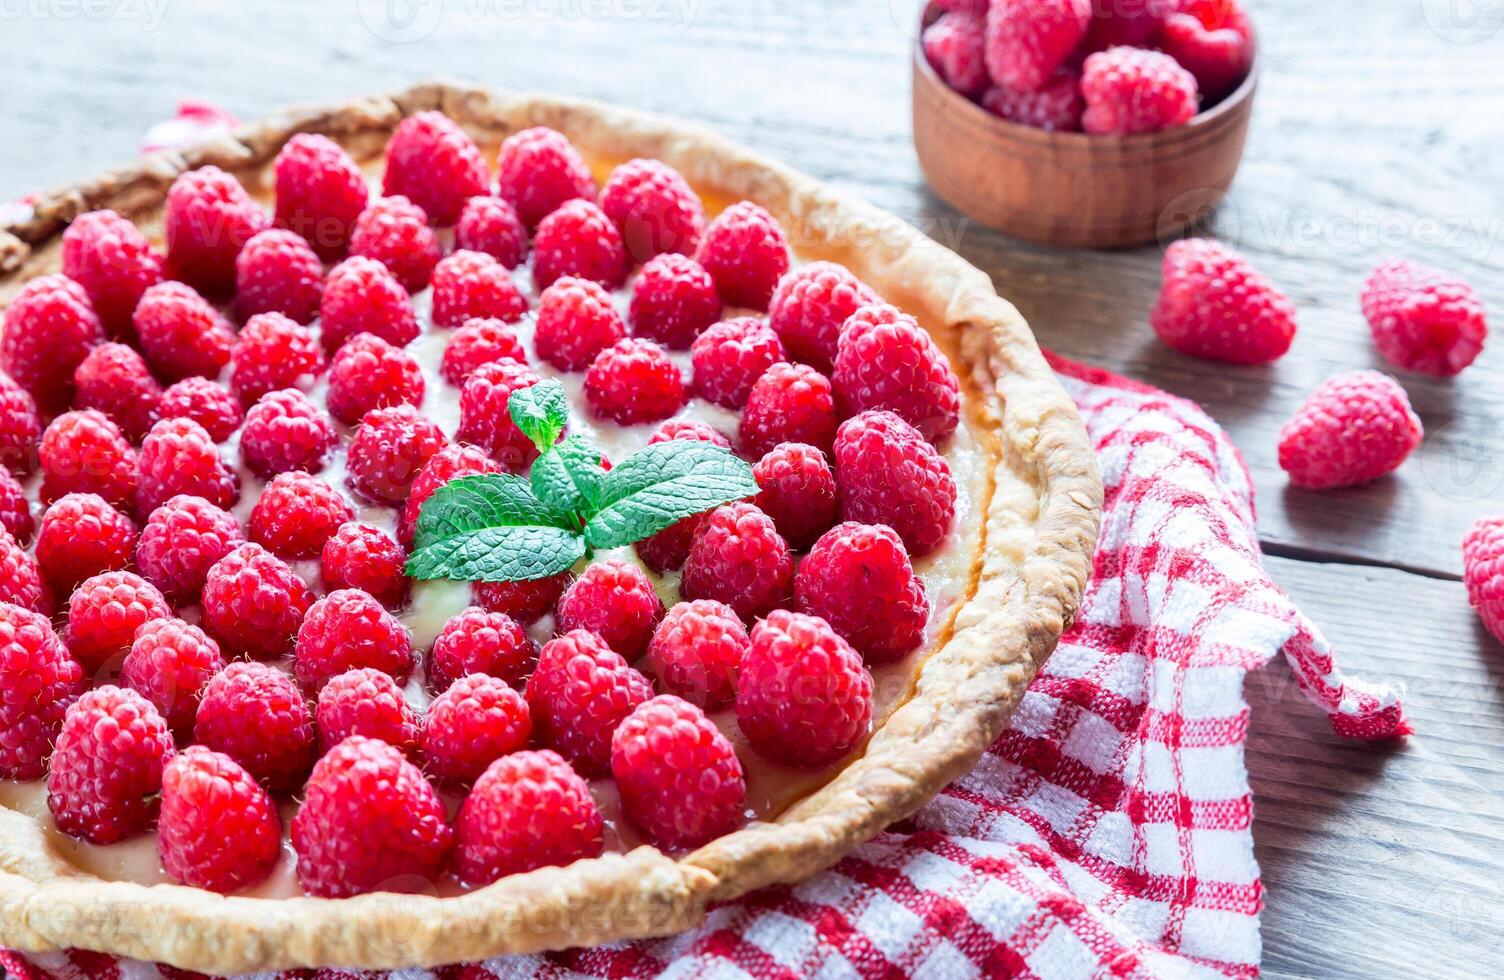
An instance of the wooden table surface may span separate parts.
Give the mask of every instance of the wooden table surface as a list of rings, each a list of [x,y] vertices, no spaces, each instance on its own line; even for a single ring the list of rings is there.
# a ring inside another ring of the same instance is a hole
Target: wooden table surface
[[[1247,753],[1256,802],[1255,844],[1269,896],[1262,927],[1270,976],[1450,976],[1504,974],[1504,652],[1473,619],[1460,584],[1459,538],[1476,515],[1504,509],[1504,86],[1504,0],[1340,0],[1336,4],[1251,0],[1263,43],[1263,72],[1248,153],[1230,199],[1213,218],[1212,232],[1242,249],[1298,303],[1300,329],[1291,353],[1271,368],[1238,369],[1188,360],[1157,344],[1145,322],[1159,282],[1160,249],[1073,253],[1029,246],[973,225],[933,197],[922,181],[910,144],[908,73],[916,0],[455,0],[220,3],[210,0],[21,0],[0,4],[0,201],[92,173],[133,155],[143,132],[185,96],[213,101],[248,119],[284,104],[390,90],[432,76],[594,97],[698,120],[902,215],[992,274],[1048,347],[1198,400],[1230,431],[1256,476],[1260,529],[1272,574],[1325,630],[1351,669],[1403,682],[1418,736],[1389,750],[1335,739],[1278,662],[1249,680],[1253,722]],[[1399,474],[1364,488],[1320,495],[1289,489],[1275,463],[1275,432],[1315,383],[1343,369],[1381,367],[1356,302],[1366,271],[1392,253],[1455,269],[1480,289],[1500,335],[1475,365],[1451,383],[1403,377],[1429,437]]]

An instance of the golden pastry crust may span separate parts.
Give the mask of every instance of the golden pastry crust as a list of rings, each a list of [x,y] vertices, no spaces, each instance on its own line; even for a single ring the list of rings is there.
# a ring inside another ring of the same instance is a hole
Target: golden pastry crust
[[[0,230],[0,306],[24,279],[55,265],[55,238],[74,215],[103,206],[134,215],[155,210],[178,172],[211,163],[241,173],[260,172],[292,133],[326,132],[360,155],[374,156],[401,117],[439,108],[487,143],[534,124],[560,129],[591,159],[616,161],[643,155],[665,160],[711,198],[755,200],[789,228],[801,256],[841,262],[958,349],[998,437],[998,479],[986,511],[974,589],[939,646],[922,662],[911,694],[839,776],[771,822],[754,824],[676,860],[650,847],[523,874],[455,898],[375,894],[348,899],[223,897],[193,888],[100,880],[56,856],[33,817],[0,806],[0,945],[34,952],[74,946],[221,975],[331,965],[373,969],[433,965],[675,933],[699,923],[709,902],[731,899],[763,886],[804,880],[923,803],[971,766],[1002,731],[1032,677],[1073,619],[1087,578],[1100,513],[1101,483],[1082,423],[1015,308],[997,296],[987,276],[898,219],[698,128],[596,103],[435,83],[394,95],[280,113],[207,145],[158,155],[36,200],[31,217]]]

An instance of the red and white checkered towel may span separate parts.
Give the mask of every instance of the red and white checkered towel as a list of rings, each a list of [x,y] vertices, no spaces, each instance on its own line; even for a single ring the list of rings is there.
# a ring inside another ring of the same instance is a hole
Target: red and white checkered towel
[[[973,769],[916,814],[804,884],[768,890],[713,910],[704,926],[678,937],[541,956],[513,957],[438,971],[401,971],[392,980],[486,980],[493,977],[1012,977],[1051,978],[1257,975],[1262,891],[1251,835],[1253,805],[1243,758],[1250,711],[1242,695],[1245,673],[1283,652],[1302,689],[1343,735],[1377,739],[1408,733],[1396,694],[1344,678],[1320,633],[1269,579],[1260,562],[1249,477],[1238,453],[1215,423],[1189,401],[1058,359],[1055,368],[1080,407],[1102,467],[1107,502],[1094,572],[1079,618],[1032,685],[1010,727]],[[21,980],[150,978],[151,968],[75,953],[5,963]],[[318,980],[352,976],[328,970]]]

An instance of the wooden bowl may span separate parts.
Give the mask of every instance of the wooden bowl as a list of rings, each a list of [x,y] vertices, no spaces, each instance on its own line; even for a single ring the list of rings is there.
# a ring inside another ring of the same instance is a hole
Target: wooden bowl
[[[1051,132],[1003,120],[945,85],[916,43],[913,64],[913,135],[919,162],[930,185],[941,198],[976,221],[1022,239],[1057,246],[1106,248],[1169,240],[1219,204],[1238,169],[1251,116],[1258,64],[1233,93],[1183,126],[1159,132],[1122,136]],[[927,10],[925,24],[935,15]]]

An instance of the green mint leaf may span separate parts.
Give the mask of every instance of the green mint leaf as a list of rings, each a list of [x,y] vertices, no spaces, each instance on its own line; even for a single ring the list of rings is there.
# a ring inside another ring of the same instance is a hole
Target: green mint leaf
[[[585,540],[572,531],[552,526],[527,525],[486,527],[448,537],[415,552],[408,561],[407,569],[409,576],[420,579],[450,579],[460,581],[520,581],[547,577],[571,568],[585,553]]]
[[[548,506],[535,495],[528,481],[513,474],[486,474],[459,478],[439,488],[422,507],[415,532],[415,548],[421,550],[447,539],[491,527],[540,525],[559,526],[560,522]]]
[[[531,439],[541,452],[553,446],[568,423],[568,403],[563,385],[555,380],[545,380],[513,392],[508,398],[508,410],[511,418],[520,430]]]
[[[540,500],[546,502],[557,516],[571,522],[570,526],[576,527],[594,511],[606,474],[601,465],[601,453],[593,444],[579,436],[571,436],[547,450],[533,463],[530,476],[532,490]]]
[[[595,549],[621,547],[652,535],[686,517],[707,511],[721,504],[755,495],[759,490],[750,466],[726,449],[707,442],[679,440],[652,445],[626,459],[606,475],[595,510],[584,529],[585,542]]]

